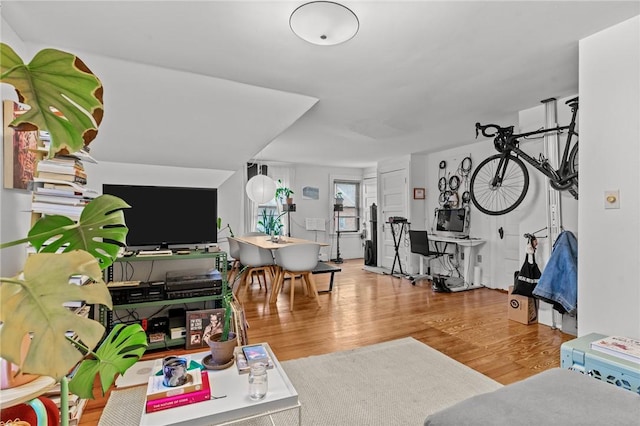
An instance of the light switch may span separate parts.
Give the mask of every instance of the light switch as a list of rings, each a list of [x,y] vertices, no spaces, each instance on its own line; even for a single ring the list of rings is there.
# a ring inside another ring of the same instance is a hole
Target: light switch
[[[609,191],[605,191],[604,195],[605,203],[605,209],[619,209],[620,207],[620,201],[619,190],[607,190]]]

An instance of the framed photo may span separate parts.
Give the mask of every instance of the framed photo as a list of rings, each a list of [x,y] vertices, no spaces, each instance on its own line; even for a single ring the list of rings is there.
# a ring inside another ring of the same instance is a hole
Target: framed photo
[[[208,347],[207,340],[210,336],[223,332],[225,309],[207,309],[205,310],[195,310],[186,312],[186,349]]]
[[[8,125],[17,117],[28,110],[23,105],[6,99],[3,103],[3,122],[4,127],[3,131],[4,155],[4,188],[27,190],[30,183],[33,179],[37,162],[37,155],[36,150],[41,144],[38,131],[16,131]]]
[[[425,192],[426,194],[425,188],[414,188],[413,191],[413,198],[417,200],[420,199],[425,199]]]

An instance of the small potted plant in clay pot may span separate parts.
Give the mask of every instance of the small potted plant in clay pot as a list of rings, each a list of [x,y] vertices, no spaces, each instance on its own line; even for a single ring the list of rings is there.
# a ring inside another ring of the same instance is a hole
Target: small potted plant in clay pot
[[[228,286],[225,286],[224,292],[223,303],[225,311],[223,326],[223,332],[211,335],[206,341],[206,342],[210,348],[212,362],[218,366],[227,366],[227,364],[231,365],[234,357],[234,351],[238,343],[235,332],[230,331],[232,315],[231,300],[233,296]]]

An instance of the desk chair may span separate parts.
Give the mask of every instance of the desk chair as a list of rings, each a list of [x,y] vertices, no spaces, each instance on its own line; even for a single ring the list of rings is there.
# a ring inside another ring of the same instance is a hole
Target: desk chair
[[[410,248],[411,253],[420,255],[420,268],[419,275],[411,276],[410,279],[415,285],[415,281],[422,279],[431,279],[430,263],[432,259],[444,256],[445,253],[442,253],[436,250],[431,250],[427,231],[409,230]],[[423,259],[427,258],[428,263],[427,270],[427,274],[424,274]]]

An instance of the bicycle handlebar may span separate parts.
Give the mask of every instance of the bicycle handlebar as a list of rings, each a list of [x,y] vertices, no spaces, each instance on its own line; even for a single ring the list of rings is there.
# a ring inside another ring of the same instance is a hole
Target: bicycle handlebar
[[[479,135],[480,131],[485,137],[502,136],[501,137],[507,136],[513,133],[513,126],[506,127],[502,127],[495,124],[491,124],[481,125],[478,121],[475,125],[476,129],[476,140]],[[496,131],[492,133],[488,133],[487,130],[492,128]]]

